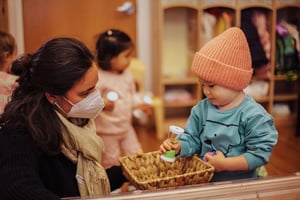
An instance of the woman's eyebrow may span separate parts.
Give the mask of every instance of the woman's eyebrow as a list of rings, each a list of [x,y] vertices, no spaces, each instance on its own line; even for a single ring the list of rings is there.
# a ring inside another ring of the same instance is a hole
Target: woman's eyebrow
[[[91,87],[81,92],[79,92],[79,95],[85,95],[85,94],[90,92],[91,91],[96,87],[94,86],[92,87]]]

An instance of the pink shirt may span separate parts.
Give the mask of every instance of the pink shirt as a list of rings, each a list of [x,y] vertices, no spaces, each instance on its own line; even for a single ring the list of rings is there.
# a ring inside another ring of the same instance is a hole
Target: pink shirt
[[[96,87],[100,92],[102,96],[105,96],[108,92],[113,91],[118,94],[118,98],[115,103],[114,111],[102,111],[95,120],[97,133],[104,134],[119,134],[126,133],[132,125],[132,115],[134,106],[138,104],[138,100],[136,90],[135,82],[131,73],[125,70],[122,74],[117,74],[106,71],[100,69],[98,74],[99,80]]]

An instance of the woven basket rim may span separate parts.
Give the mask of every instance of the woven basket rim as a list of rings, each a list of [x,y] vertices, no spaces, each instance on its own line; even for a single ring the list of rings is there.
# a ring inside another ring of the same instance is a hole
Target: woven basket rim
[[[159,181],[166,181],[171,180],[175,178],[179,178],[183,177],[192,176],[197,174],[208,173],[212,173],[214,172],[214,168],[211,164],[207,163],[202,160],[196,155],[186,158],[184,159],[197,159],[198,162],[203,162],[201,163],[209,167],[206,168],[208,169],[196,171],[190,172],[183,174],[176,175],[169,177],[168,176],[145,181],[140,181],[136,175],[131,171],[127,165],[123,163],[124,160],[128,158],[134,159],[133,158],[139,157],[156,154],[159,154],[159,151],[151,151],[153,152],[149,152],[142,154],[144,155],[136,155],[124,156],[120,158],[119,159],[120,162],[122,167],[124,167],[125,170],[128,174],[132,180],[138,184],[143,185]]]

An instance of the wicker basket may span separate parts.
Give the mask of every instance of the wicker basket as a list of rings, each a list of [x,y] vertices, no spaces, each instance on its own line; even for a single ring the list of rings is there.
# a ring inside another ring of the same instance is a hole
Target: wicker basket
[[[177,158],[173,163],[162,160],[158,151],[153,152],[149,152],[141,155],[124,156],[119,159],[125,176],[137,189],[144,190],[151,190],[161,188],[173,188],[179,186],[206,183],[210,181],[212,177],[214,172],[214,168],[210,164],[206,163],[200,159],[196,156],[189,158]]]

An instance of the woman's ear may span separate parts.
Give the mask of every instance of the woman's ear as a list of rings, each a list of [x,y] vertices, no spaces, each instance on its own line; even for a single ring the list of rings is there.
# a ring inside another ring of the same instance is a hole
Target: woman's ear
[[[50,103],[53,104],[54,104],[55,100],[56,102],[57,96],[58,95],[54,95],[47,92],[45,92],[45,96]]]

